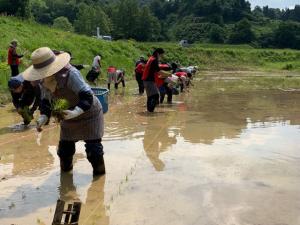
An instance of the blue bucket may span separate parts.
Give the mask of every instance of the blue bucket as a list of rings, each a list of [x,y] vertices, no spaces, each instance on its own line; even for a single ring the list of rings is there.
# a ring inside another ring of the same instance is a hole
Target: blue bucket
[[[108,110],[108,96],[109,90],[105,88],[94,87],[96,88],[91,88],[95,95],[99,100],[101,103],[103,109],[103,113],[106,113]]]

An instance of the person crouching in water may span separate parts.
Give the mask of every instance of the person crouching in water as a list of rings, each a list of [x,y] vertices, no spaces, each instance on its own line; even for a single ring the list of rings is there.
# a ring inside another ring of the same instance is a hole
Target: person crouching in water
[[[125,88],[125,70],[121,69],[117,69],[119,70],[116,70],[116,78],[115,85],[115,89],[118,89],[118,85],[121,83],[122,83],[122,87]]]
[[[13,104],[15,107],[19,115],[21,115],[23,119],[24,125],[28,125],[32,121],[34,112],[36,111],[39,106],[40,100],[40,89],[39,84],[33,84],[29,81],[25,81],[21,74],[19,75],[11,78],[8,82],[8,86],[10,90],[12,98]]]
[[[161,71],[159,67],[159,61],[162,56],[163,56],[164,52],[165,51],[161,48],[157,48],[153,53],[151,57],[149,58],[144,70],[142,79],[144,84],[144,87],[146,91],[147,95],[147,110],[150,112],[154,112],[155,107],[159,104],[159,91],[155,83],[155,75],[159,75],[162,79],[167,77],[171,74],[165,71]]]
[[[109,66],[107,70],[107,86],[110,91],[110,87],[112,82],[116,82],[116,71],[117,71],[116,67],[113,66]]]
[[[155,82],[159,90],[160,96],[160,103],[161,105],[164,101],[165,96],[167,93],[167,103],[170,104],[172,103],[173,94],[172,93],[172,87],[168,85],[168,81],[167,83],[166,80],[168,78],[163,78],[158,74],[156,74],[155,78]],[[167,64],[159,64],[160,70],[163,71],[170,71],[173,69]]]
[[[40,116],[37,121],[37,130],[41,131],[46,122],[51,115],[51,106],[57,99],[65,99],[70,107],[68,110],[63,110],[63,117],[60,123],[60,139],[57,153],[60,159],[60,163],[61,171],[71,171],[73,168],[73,156],[75,153],[75,143],[80,140],[84,140],[87,157],[93,168],[93,173],[95,176],[105,174],[105,168],[103,156],[103,147],[101,143],[104,130],[104,122],[102,106],[98,99],[94,96],[92,90],[84,80],[78,70],[70,65],[70,55],[67,53],[63,53],[56,56],[49,47],[42,47],[33,52],[31,58],[33,65],[23,72],[24,79],[30,81],[41,80],[42,91],[42,99],[40,107]]]

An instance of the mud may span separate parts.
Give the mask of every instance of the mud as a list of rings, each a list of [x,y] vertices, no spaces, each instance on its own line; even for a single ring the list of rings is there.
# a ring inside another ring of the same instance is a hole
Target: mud
[[[59,136],[59,127],[53,123],[44,130],[38,146],[37,141],[37,134],[33,128],[22,130],[17,126],[21,121],[12,110],[11,106],[0,109],[0,225],[17,225],[51,224],[55,208],[56,200],[60,198],[68,202],[79,201],[83,203],[79,225],[107,224],[120,225],[144,224],[201,225],[300,225],[300,219],[300,103],[300,93],[262,90],[228,93],[224,90],[207,91],[207,81],[196,81],[190,91],[175,97],[173,105],[162,104],[153,115],[145,112],[145,98],[122,92],[110,95],[110,106],[109,113],[105,115],[106,125],[103,141],[107,175],[93,180],[91,167],[86,159],[83,142],[78,142],[73,173],[60,174],[56,148]]]

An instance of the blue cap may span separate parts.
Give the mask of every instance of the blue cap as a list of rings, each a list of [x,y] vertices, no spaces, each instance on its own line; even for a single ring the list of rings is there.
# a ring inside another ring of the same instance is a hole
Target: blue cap
[[[12,90],[16,89],[21,86],[24,80],[22,76],[21,75],[17,75],[19,76],[13,77],[8,81],[8,86],[10,90]]]

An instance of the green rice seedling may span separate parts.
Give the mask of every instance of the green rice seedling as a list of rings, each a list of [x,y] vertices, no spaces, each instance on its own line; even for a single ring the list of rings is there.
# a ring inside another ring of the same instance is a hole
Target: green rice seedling
[[[70,106],[68,101],[65,99],[58,99],[54,101],[53,100],[52,107],[52,116],[56,118],[59,123],[60,121],[64,119],[63,118],[64,116],[63,111],[69,109]]]

